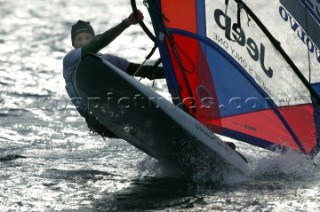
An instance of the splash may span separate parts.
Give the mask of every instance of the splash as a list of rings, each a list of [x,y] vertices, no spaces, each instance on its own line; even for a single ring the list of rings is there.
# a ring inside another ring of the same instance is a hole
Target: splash
[[[279,177],[280,180],[284,175],[288,178],[295,179],[307,177],[312,177],[316,175],[319,171],[317,169],[317,165],[307,156],[298,153],[293,151],[287,151],[286,153],[278,154],[271,154],[267,157],[259,160],[255,162],[253,166],[253,170],[251,175],[256,178],[267,177],[265,178],[272,177]]]

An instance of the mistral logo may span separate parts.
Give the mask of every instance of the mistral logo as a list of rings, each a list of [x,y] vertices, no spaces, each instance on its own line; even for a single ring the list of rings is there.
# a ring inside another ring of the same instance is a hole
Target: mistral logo
[[[316,44],[311,38],[308,34],[303,28],[293,16],[282,6],[280,6],[279,11],[281,17],[284,21],[289,23],[291,28],[296,34],[299,39],[307,46],[308,50],[311,54],[315,54],[316,59],[320,64],[320,51]]]
[[[265,65],[265,59],[266,49],[264,45],[262,43],[258,44],[257,43],[254,39],[246,35],[245,31],[236,23],[233,23],[233,21],[230,17],[225,15],[225,14],[222,10],[218,9],[216,9],[214,13],[214,17],[217,24],[221,29],[226,31],[228,37],[233,39],[241,46],[246,48],[248,53],[253,60],[257,62],[259,61],[262,69],[266,75],[270,78],[272,78],[273,74],[273,70],[269,66],[268,69]]]

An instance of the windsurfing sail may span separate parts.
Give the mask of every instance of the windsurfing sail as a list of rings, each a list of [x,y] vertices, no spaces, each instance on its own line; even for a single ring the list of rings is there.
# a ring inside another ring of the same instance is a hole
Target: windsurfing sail
[[[259,1],[237,0],[150,0],[145,2],[150,14],[155,33],[155,38],[166,74],[167,84],[174,102],[213,132],[230,137],[264,148],[274,150],[279,148],[283,150],[290,149],[313,157],[319,152],[320,128],[319,106],[320,82],[320,4],[318,0],[263,0]]]

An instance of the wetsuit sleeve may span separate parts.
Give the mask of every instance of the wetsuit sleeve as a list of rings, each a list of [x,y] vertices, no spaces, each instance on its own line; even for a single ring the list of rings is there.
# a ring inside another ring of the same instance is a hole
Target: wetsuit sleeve
[[[108,30],[102,34],[95,37],[95,39],[94,37],[90,43],[82,48],[82,55],[84,55],[89,52],[94,53],[96,53],[103,48],[113,41],[116,38],[127,28],[130,26],[124,21],[121,22],[121,23],[114,27]]]
[[[137,73],[136,72],[139,69],[140,65],[140,64],[131,63],[130,62],[126,72],[130,75],[134,75],[135,73],[137,74],[135,76],[141,77],[143,78],[147,78],[151,80],[156,79],[160,79],[165,78],[164,73],[164,71],[162,67],[156,67],[149,65],[143,65]]]

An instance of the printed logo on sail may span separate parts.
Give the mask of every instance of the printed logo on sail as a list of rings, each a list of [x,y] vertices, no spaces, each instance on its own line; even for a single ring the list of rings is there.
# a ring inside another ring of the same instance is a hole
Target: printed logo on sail
[[[214,13],[214,17],[217,24],[220,28],[226,32],[226,36],[236,41],[240,46],[245,47],[246,47],[247,51],[251,58],[253,60],[257,62],[259,61],[262,69],[266,75],[271,79],[273,75],[273,71],[271,67],[266,68],[265,61],[265,56],[266,54],[265,47],[262,43],[258,44],[257,43],[253,38],[247,36],[244,31],[237,23],[233,23],[231,18],[225,14],[222,10],[218,9],[216,9]]]
[[[315,53],[316,58],[319,63],[320,63],[320,51],[316,44],[311,38],[293,17],[284,7],[280,6],[279,11],[280,15],[284,21],[289,23],[291,28],[296,34],[299,38],[307,47],[310,53]]]

